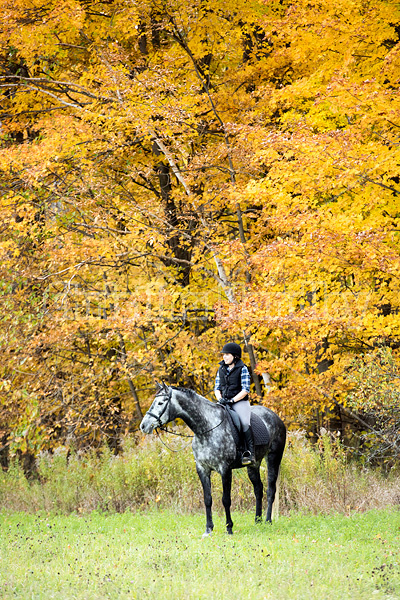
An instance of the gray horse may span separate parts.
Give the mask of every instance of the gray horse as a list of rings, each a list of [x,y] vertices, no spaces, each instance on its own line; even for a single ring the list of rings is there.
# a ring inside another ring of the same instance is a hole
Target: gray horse
[[[227,534],[232,534],[233,524],[230,511],[231,499],[232,468],[241,468],[241,462],[238,458],[237,449],[229,420],[225,408],[188,389],[172,387],[162,384],[158,388],[154,401],[141,422],[140,429],[147,434],[178,418],[182,419],[194,433],[192,446],[198,475],[202,484],[206,511],[206,529],[204,536],[211,534],[214,527],[212,517],[211,471],[217,471],[222,478],[223,490],[222,502],[225,509]],[[268,444],[255,446],[256,460],[255,465],[247,466],[248,475],[253,485],[256,501],[256,522],[262,522],[262,509],[263,487],[260,475],[260,466],[262,459],[266,458],[268,469],[267,511],[266,521],[271,523],[272,506],[275,498],[277,478],[286,440],[286,428],[282,421],[274,412],[262,406],[253,406],[252,411],[261,418],[267,429],[269,438]]]

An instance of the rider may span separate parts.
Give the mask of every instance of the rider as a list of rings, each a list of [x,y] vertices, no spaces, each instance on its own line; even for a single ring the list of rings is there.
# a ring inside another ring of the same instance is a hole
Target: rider
[[[240,346],[235,343],[231,342],[224,345],[222,351],[223,359],[217,372],[214,390],[217,401],[223,405],[227,404],[231,405],[240,418],[244,435],[247,450],[242,454],[242,465],[249,465],[255,463],[254,443],[252,431],[250,427],[250,420],[251,412],[250,403],[248,399],[248,394],[250,390],[250,375],[248,369],[241,359],[242,352]]]

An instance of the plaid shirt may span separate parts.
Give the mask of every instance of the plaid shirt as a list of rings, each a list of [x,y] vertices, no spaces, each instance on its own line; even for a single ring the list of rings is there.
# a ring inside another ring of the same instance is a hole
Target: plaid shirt
[[[249,393],[250,391],[250,385],[251,383],[250,374],[246,365],[243,365],[241,373],[241,387]],[[214,390],[215,391],[220,389],[220,381],[219,372],[218,370],[216,377],[215,383]]]

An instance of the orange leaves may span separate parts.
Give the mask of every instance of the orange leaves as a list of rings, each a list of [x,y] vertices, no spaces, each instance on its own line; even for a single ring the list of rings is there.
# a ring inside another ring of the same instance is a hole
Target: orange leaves
[[[5,49],[2,81],[7,118],[3,126],[0,162],[2,225],[0,236],[4,301],[10,310],[0,332],[10,349],[4,371],[8,382],[15,374],[12,357],[17,352],[30,370],[16,376],[15,385],[41,390],[44,415],[53,405],[64,426],[78,427],[86,440],[92,424],[97,444],[104,426],[128,429],[135,402],[147,403],[154,379],[161,378],[209,393],[221,340],[251,334],[259,362],[258,371],[271,373],[275,396],[288,418],[309,416],[328,399],[318,392],[319,385],[343,399],[347,389],[339,377],[351,354],[378,340],[390,343],[399,335],[398,295],[399,291],[398,181],[400,108],[397,90],[398,35],[393,25],[398,9],[394,2],[371,2],[364,6],[350,1],[279,3],[170,2],[168,6],[120,1],[97,5],[66,0],[61,3],[19,0],[0,9],[4,22],[3,47],[11,40],[15,50]],[[61,435],[49,416],[49,444]],[[100,410],[104,402],[110,419]]]

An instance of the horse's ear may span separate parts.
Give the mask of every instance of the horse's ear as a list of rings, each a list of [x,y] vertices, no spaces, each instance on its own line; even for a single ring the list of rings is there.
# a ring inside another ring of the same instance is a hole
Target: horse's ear
[[[162,390],[163,388],[163,384],[161,384],[158,382],[156,382],[156,391],[158,392]]]
[[[165,392],[166,391],[169,389],[169,386],[164,382],[162,382],[162,388]]]

